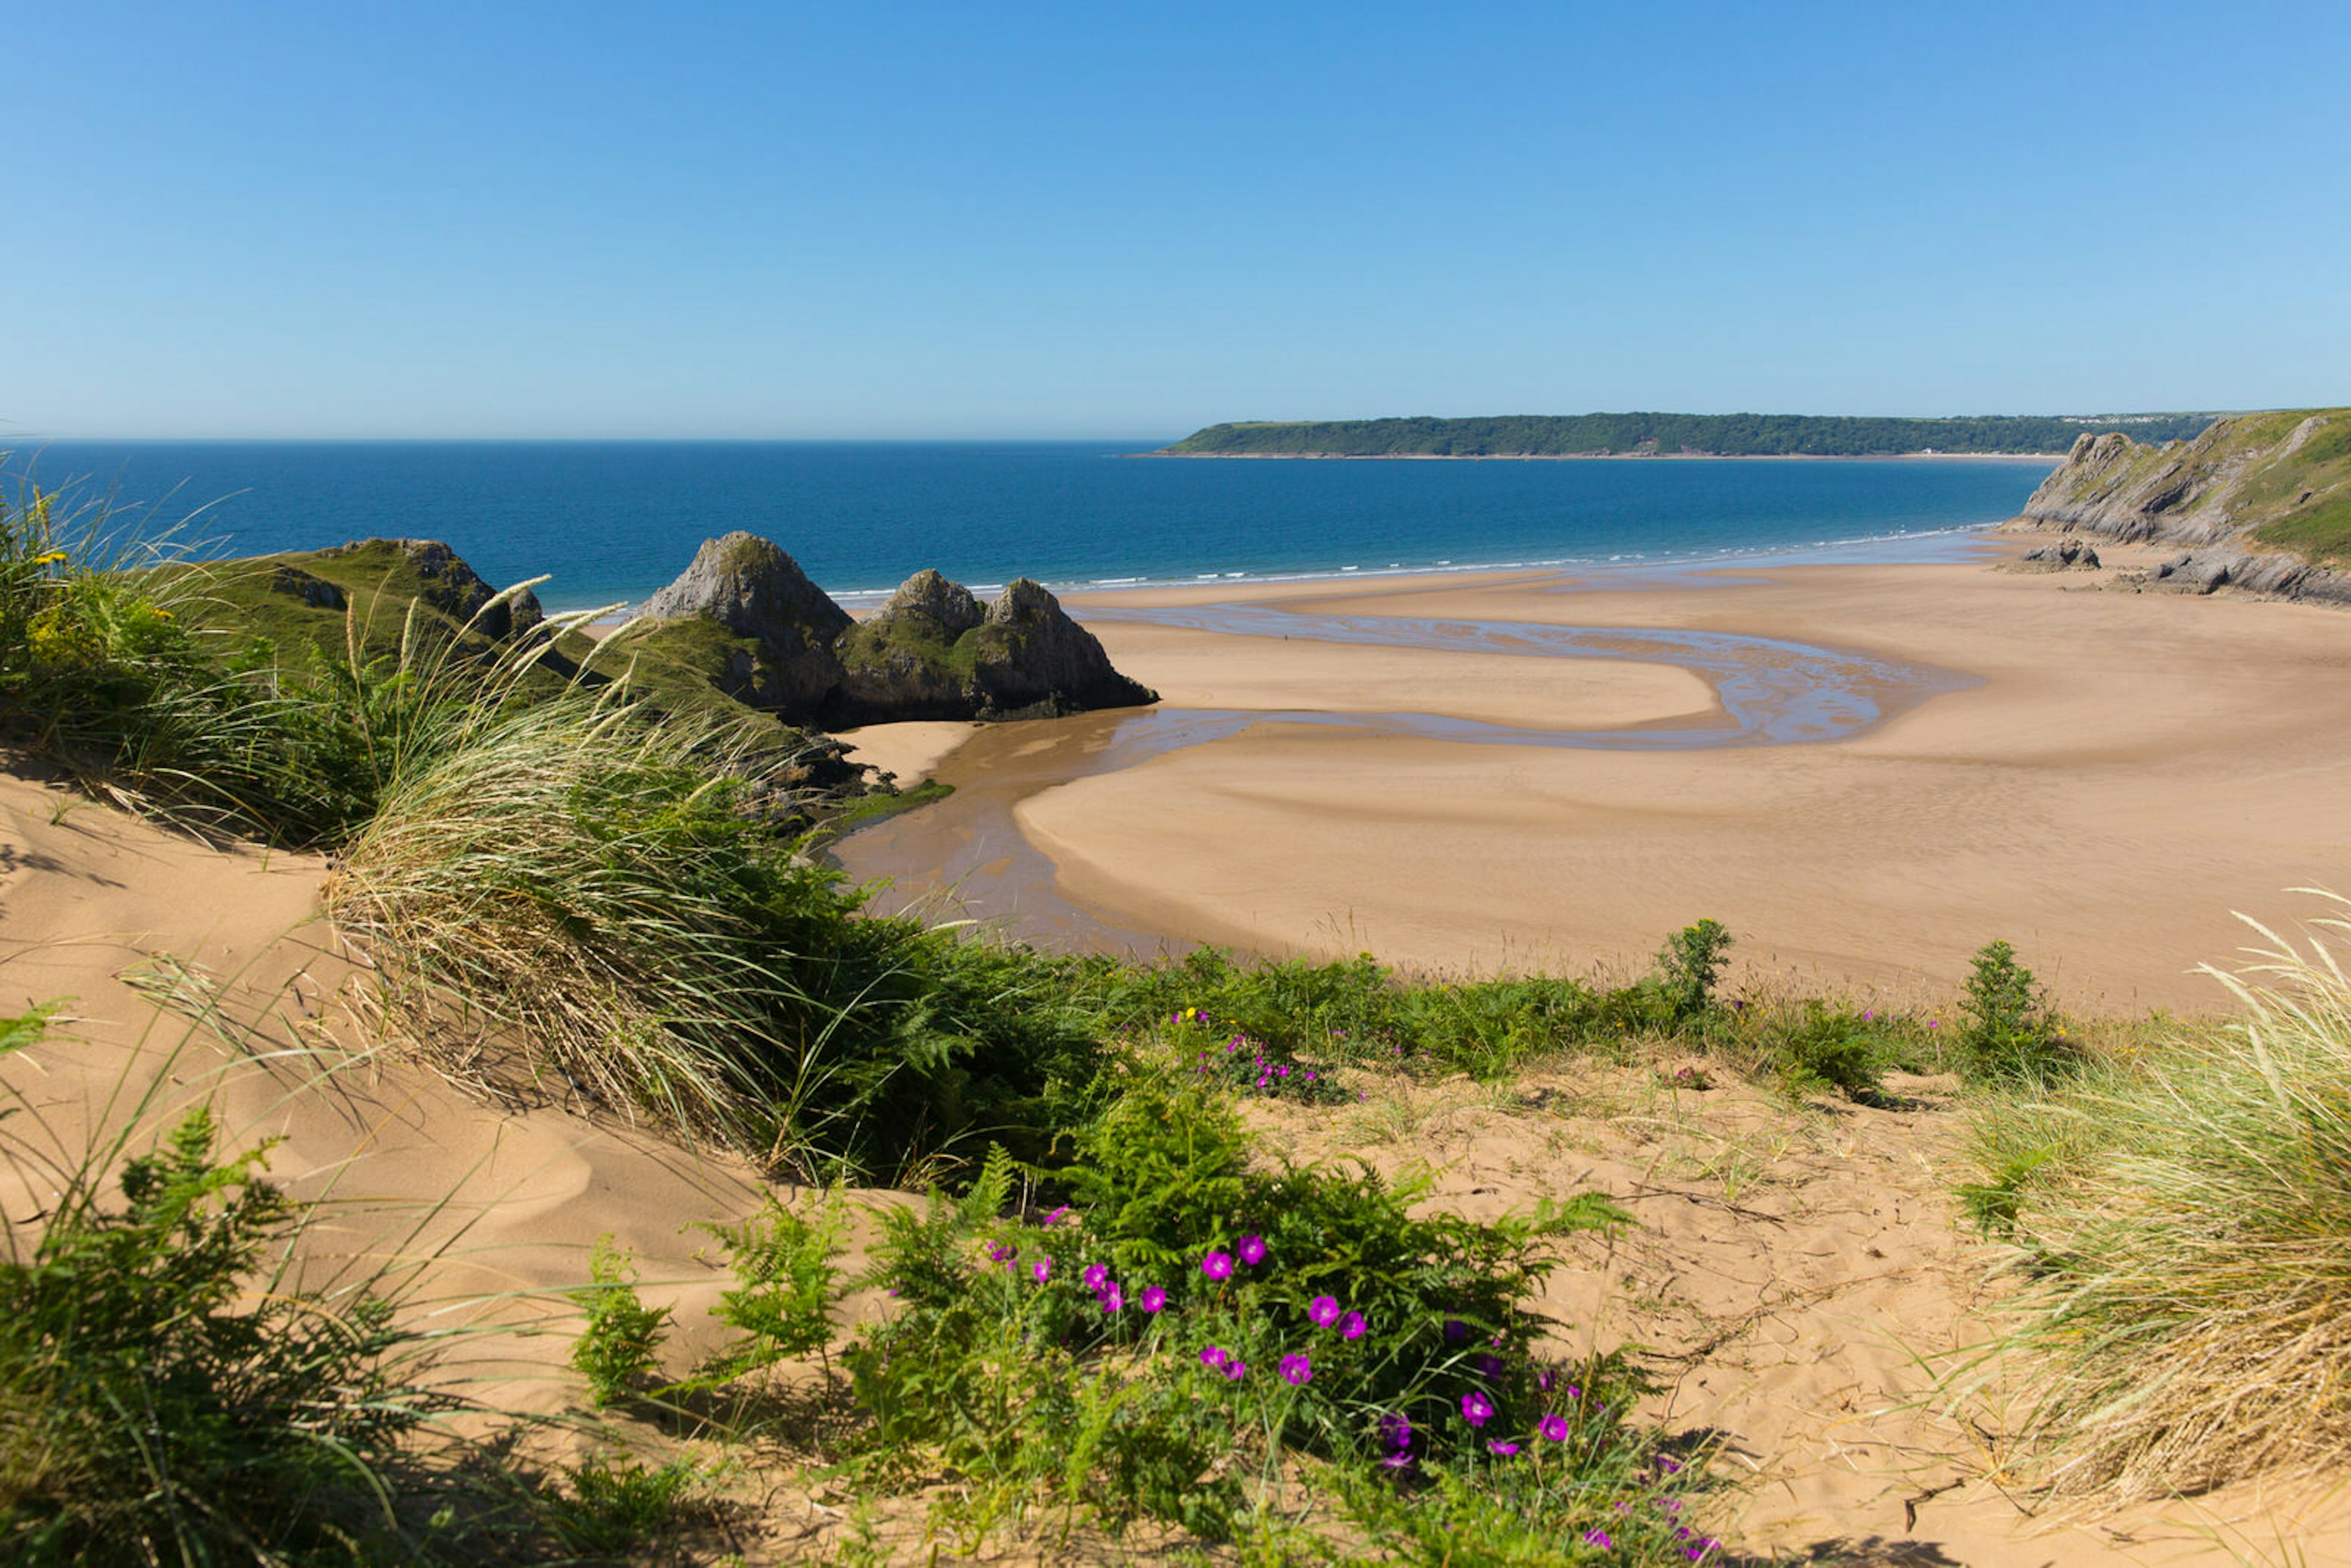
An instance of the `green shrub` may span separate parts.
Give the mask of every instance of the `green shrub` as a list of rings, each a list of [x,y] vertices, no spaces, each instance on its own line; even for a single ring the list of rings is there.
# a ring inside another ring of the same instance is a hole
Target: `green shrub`
[[[669,1312],[645,1306],[636,1293],[630,1260],[608,1234],[601,1237],[590,1254],[590,1284],[573,1292],[584,1312],[584,1324],[569,1355],[569,1364],[588,1380],[592,1402],[601,1407],[632,1398],[658,1364],[660,1347],[667,1333]]]
[[[405,1381],[414,1337],[394,1327],[387,1302],[361,1293],[336,1303],[275,1291],[246,1312],[233,1308],[265,1250],[296,1221],[293,1207],[257,1175],[261,1150],[215,1164],[212,1118],[200,1109],[181,1121],[161,1151],[131,1158],[121,1171],[122,1209],[104,1210],[93,1180],[62,1195],[28,1255],[14,1251],[0,1273],[0,1538],[16,1562],[136,1561],[144,1554],[204,1560],[256,1540],[291,1557],[329,1549],[340,1531],[392,1532],[398,1521],[373,1515],[371,1487],[402,1463],[402,1443],[446,1404]]]
[[[1623,1216],[1591,1196],[1493,1224],[1415,1212],[1426,1186],[1323,1170],[1258,1166],[1228,1100],[1211,1086],[1143,1074],[1129,1082],[1041,1189],[1069,1202],[1012,1217],[1015,1164],[998,1154],[965,1197],[889,1217],[872,1279],[896,1293],[896,1316],[864,1333],[849,1356],[859,1401],[876,1416],[864,1471],[909,1482],[945,1468],[1004,1494],[1087,1507],[1106,1524],[1153,1516],[1214,1538],[1233,1531],[1303,1453],[1373,1475],[1472,1473],[1523,1448],[1529,1466],[1575,1472],[1645,1447],[1622,1418],[1640,1384],[1614,1360],[1566,1370],[1541,1361],[1534,1349],[1550,1324],[1531,1308],[1556,1237],[1624,1223]],[[1531,1531],[1564,1504],[1536,1507]]]
[[[1790,1089],[1802,1092],[1827,1086],[1855,1101],[1870,1101],[1881,1093],[1884,1051],[1875,1017],[1854,1011],[1851,1008],[1809,998],[1795,1015],[1765,1024],[1764,1058],[1780,1071]]]
[[[712,1312],[744,1335],[715,1358],[704,1375],[722,1382],[771,1366],[779,1361],[824,1350],[833,1339],[832,1310],[838,1301],[840,1271],[836,1265],[848,1222],[837,1191],[818,1203],[814,1217],[799,1214],[770,1197],[758,1214],[738,1225],[704,1225],[702,1228],[721,1241],[738,1283],[724,1292]]]
[[[1226,1081],[1239,1091],[1314,1102],[1330,1098],[1329,1068],[1338,1064],[1499,1078],[1543,1055],[1596,1048],[1616,1052],[1633,1034],[1685,1034],[1702,1043],[1721,1034],[1725,1019],[1714,991],[1731,938],[1727,929],[1708,919],[1668,938],[1655,974],[1604,992],[1569,977],[1537,976],[1462,981],[1406,979],[1364,954],[1352,960],[1318,965],[1297,959],[1239,964],[1217,948],[1199,948],[1177,961],[1134,966],[1102,957],[1061,961],[1056,977],[1073,1006],[1106,1031],[1162,1033],[1193,1061],[1196,1074]],[[1213,1053],[1237,1038],[1248,1042],[1241,1061],[1218,1062]]]
[[[656,1466],[634,1459],[592,1455],[563,1472],[569,1495],[559,1495],[546,1511],[553,1533],[569,1552],[599,1558],[613,1557],[671,1531],[693,1505],[695,1492],[707,1479],[702,1470],[686,1460],[674,1460]]]
[[[1715,1007],[1715,988],[1734,938],[1727,928],[1712,919],[1703,919],[1670,936],[1656,958],[1656,969],[1670,1025],[1682,1026],[1704,1017]]]
[[[2074,1065],[2078,1056],[2036,985],[2032,973],[2018,962],[2009,943],[1997,939],[1978,951],[1960,1007],[1969,1020],[1960,1036],[1965,1070],[1971,1077],[1996,1082],[2014,1082],[2044,1078]]]

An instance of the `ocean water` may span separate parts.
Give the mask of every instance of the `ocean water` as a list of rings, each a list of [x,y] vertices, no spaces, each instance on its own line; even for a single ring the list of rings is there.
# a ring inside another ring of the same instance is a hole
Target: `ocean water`
[[[549,574],[538,595],[553,612],[642,599],[682,570],[703,538],[740,528],[777,540],[820,586],[855,605],[928,566],[985,592],[1023,574],[1060,590],[1134,583],[1779,554],[1970,528],[2012,517],[2046,471],[2041,465],[1991,460],[1351,462],[1152,459],[1134,456],[1158,442],[940,443],[268,442],[26,444],[0,461],[0,472],[115,507],[217,554],[259,554],[381,536],[443,538],[495,584]]]

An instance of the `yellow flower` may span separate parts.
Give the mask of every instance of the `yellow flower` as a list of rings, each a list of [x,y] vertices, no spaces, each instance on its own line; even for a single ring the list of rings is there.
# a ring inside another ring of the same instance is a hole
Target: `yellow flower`
[[[68,552],[62,550],[53,550],[34,558],[33,564],[37,566],[65,561],[69,559]]]

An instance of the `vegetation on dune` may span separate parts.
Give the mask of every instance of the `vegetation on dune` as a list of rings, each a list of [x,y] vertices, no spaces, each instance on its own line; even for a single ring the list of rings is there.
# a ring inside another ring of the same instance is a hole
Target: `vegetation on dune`
[[[324,1283],[298,1281],[296,1246],[318,1211],[292,1202],[262,1177],[267,1145],[224,1158],[211,1112],[197,1105],[141,1150],[136,1140],[159,1107],[151,1092],[135,1100],[127,1124],[54,1155],[26,1132],[40,1113],[15,1096],[1,1114],[0,1155],[30,1190],[56,1194],[36,1218],[6,1220],[0,1266],[0,1555],[23,1564],[341,1564],[601,1561],[674,1518],[688,1478],[593,1460],[565,1473],[522,1462],[512,1442],[524,1424],[483,1406],[440,1364],[452,1335],[409,1322],[419,1263],[364,1262]],[[47,1009],[0,1021],[0,1055],[31,1047],[46,1032]],[[460,1435],[458,1416],[496,1428],[490,1438]]]
[[[1923,419],[1747,414],[1714,415],[1639,413],[1459,418],[1411,417],[1355,421],[1234,423],[1209,426],[1165,450],[1175,455],[1303,455],[1345,456],[1523,456],[1604,455],[1897,455],[1919,453],[2063,455],[2084,434],[2118,428],[2153,444],[2192,437],[2211,423],[2213,415],[2191,413],[2123,416],[2108,421],[2033,416],[1992,416]]]
[[[1616,1357],[1565,1365],[1547,1359],[1531,1297],[1553,1260],[1546,1239],[1625,1221],[1589,1196],[1494,1225],[1410,1214],[1419,1188],[1315,1169],[1259,1167],[1228,1100],[1181,1075],[1144,1067],[1063,1166],[1040,1173],[1028,1207],[1015,1209],[1012,1164],[994,1158],[963,1198],[895,1214],[872,1277],[896,1291],[899,1308],[850,1351],[855,1390],[873,1421],[848,1458],[853,1474],[886,1489],[946,1469],[975,1494],[967,1510],[1088,1517],[1114,1530],[1149,1519],[1207,1540],[1280,1543],[1290,1561],[1388,1561],[1473,1534],[1479,1562],[1677,1562],[1710,1560],[1718,1545],[1677,1519],[1682,1495],[1705,1490],[1699,1456],[1669,1454],[1627,1416],[1641,1381]]]
[[[1973,1207],[2012,1242],[2027,1285],[1997,1362],[1959,1385],[1971,1389],[2020,1359],[2034,1370],[2019,1422],[2036,1474],[2059,1492],[2132,1498],[2189,1494],[2262,1473],[2337,1469],[2351,1452],[2351,986],[2340,961],[2351,922],[2338,915],[2315,922],[2315,936],[2300,947],[2256,925],[2270,947],[2242,974],[2220,976],[2243,1005],[2240,1019],[2215,1032],[2179,1032],[2158,1049],[2105,1060],[2045,1096],[1992,1101],[1978,1121],[1979,1157],[1989,1177]]]

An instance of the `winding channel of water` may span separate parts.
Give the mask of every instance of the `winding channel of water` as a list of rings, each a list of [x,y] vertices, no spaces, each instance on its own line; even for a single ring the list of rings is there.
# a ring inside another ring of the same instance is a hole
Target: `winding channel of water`
[[[889,912],[910,906],[1003,924],[1013,936],[1054,947],[1148,952],[1168,943],[1166,936],[1128,930],[1067,899],[1056,886],[1053,863],[1018,831],[1013,809],[1041,790],[1084,777],[1123,770],[1186,747],[1232,737],[1258,724],[1308,724],[1459,743],[1613,750],[1675,750],[1823,743],[1855,737],[1931,696],[1980,685],[1975,677],[1853,650],[1733,632],[1305,613],[1252,602],[1176,607],[1090,606],[1086,620],[1147,623],[1227,634],[1549,658],[1592,659],[1671,664],[1695,673],[1713,689],[1721,711],[1705,723],[1664,722],[1595,729],[1530,729],[1435,713],[1141,708],[988,727],[960,747],[937,773],[956,790],[939,804],[883,821],[843,841],[834,852],[854,880],[891,879],[873,907]]]

